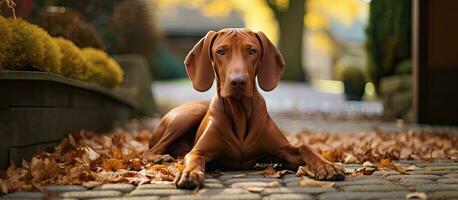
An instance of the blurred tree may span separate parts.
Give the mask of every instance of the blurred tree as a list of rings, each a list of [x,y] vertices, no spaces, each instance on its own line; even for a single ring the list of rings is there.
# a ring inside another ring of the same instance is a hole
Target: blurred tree
[[[112,41],[112,49],[113,53],[121,54],[132,53],[139,54],[145,57],[151,67],[152,77],[156,79],[168,79],[185,77],[186,75],[185,71],[181,64],[178,64],[163,45],[160,40],[162,36],[158,30],[156,18],[156,6],[153,1],[147,0],[127,0],[123,1],[119,1],[115,4],[113,14],[110,21],[109,30],[110,35],[113,36]]]
[[[411,58],[411,1],[374,0],[372,0],[370,4],[370,10],[369,23],[366,30],[367,40],[366,45],[368,57],[368,72],[375,86],[377,94],[380,90],[379,85],[380,80],[382,77],[395,74],[400,63],[405,60]]]
[[[59,7],[46,7],[37,11],[37,16],[30,20],[35,24],[45,29],[50,35],[56,37],[60,36],[73,42],[80,48],[87,47],[92,47],[105,50],[105,44],[93,25],[86,22],[82,19],[79,11],[75,11],[71,8]]]
[[[303,48],[304,13],[305,15],[305,0],[267,0],[270,6],[274,12],[279,26],[279,48],[283,55],[286,65],[285,70],[282,78],[286,80],[305,81],[305,73],[302,64]]]

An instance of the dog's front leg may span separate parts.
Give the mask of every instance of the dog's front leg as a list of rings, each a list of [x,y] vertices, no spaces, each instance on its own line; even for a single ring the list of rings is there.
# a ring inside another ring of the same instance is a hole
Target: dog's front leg
[[[184,161],[184,167],[183,171],[177,174],[175,178],[174,182],[177,188],[188,189],[193,189],[197,187],[201,187],[204,183],[205,179],[205,170],[206,158],[201,152],[195,151],[191,151],[185,156]]]
[[[337,163],[333,163],[325,159],[320,155],[314,151],[312,149],[309,145],[303,144],[299,147],[299,151],[301,158],[309,169],[314,173],[315,179],[322,180],[345,180],[345,173],[343,167]]]
[[[310,169],[313,174],[315,179],[322,180],[345,180],[345,173],[343,168],[339,164],[330,162],[325,159],[320,155],[313,150],[309,145],[303,144],[299,146],[295,146],[288,144],[280,150],[277,156],[282,160],[286,161],[286,167],[292,170],[296,170],[300,165],[304,165]]]

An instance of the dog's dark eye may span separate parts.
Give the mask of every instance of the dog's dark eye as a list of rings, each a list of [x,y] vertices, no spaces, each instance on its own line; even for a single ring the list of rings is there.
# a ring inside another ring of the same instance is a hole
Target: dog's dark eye
[[[221,55],[225,55],[225,51],[221,49],[222,50],[218,50],[217,53]]]
[[[249,52],[250,55],[253,55],[257,53],[258,52],[254,49],[251,49]]]

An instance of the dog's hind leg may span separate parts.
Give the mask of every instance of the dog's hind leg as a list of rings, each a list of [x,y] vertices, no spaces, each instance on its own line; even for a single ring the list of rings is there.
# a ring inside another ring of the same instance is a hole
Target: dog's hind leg
[[[185,137],[189,134],[195,135],[195,131],[200,124],[202,120],[207,112],[209,104],[209,101],[196,101],[183,104],[173,109],[166,114],[161,120],[159,124],[155,129],[152,137],[150,141],[150,149],[148,153],[155,155],[167,154],[172,154],[171,152],[167,152],[171,146],[179,148],[179,144],[173,144],[177,142],[186,143],[192,145],[194,137],[189,138]],[[192,148],[192,146],[188,149]]]

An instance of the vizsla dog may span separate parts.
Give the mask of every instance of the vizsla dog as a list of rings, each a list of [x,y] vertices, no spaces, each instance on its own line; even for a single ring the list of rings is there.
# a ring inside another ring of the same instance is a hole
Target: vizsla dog
[[[251,168],[259,161],[269,158],[274,158],[281,161],[287,169],[295,170],[302,165],[308,165],[318,180],[341,180],[346,178],[343,168],[339,165],[328,161],[315,152],[307,145],[293,146],[283,134],[270,117],[266,109],[266,102],[256,88],[256,76],[260,88],[265,91],[270,91],[274,89],[281,78],[284,68],[284,62],[281,54],[262,32],[253,32],[247,29],[229,28],[216,32],[210,31],[194,46],[185,59],[186,70],[194,88],[202,92],[208,90],[216,78],[217,92],[211,101],[200,101],[187,103],[173,109],[165,115],[154,132],[151,142],[152,146],[150,153],[157,154],[169,153],[174,156],[184,156],[184,170],[176,176],[175,185],[179,188],[194,188],[204,185],[206,163],[211,162],[229,168],[244,169]]]

